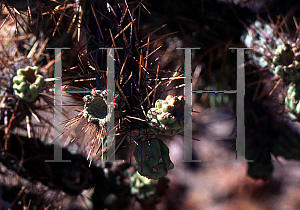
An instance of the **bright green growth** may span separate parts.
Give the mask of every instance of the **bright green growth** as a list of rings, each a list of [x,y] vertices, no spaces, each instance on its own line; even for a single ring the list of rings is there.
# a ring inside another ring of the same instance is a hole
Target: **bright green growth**
[[[44,82],[44,78],[38,67],[36,66],[30,67],[32,66],[28,66],[24,69],[18,69],[17,74],[18,75],[13,78],[13,84],[14,82],[13,89],[15,90],[15,94],[22,99],[28,102],[35,102],[37,99],[39,93],[38,89],[42,86]]]
[[[138,172],[142,175],[148,178],[153,179],[158,179],[161,177],[165,176],[168,172],[168,170],[174,169],[174,165],[170,159],[169,154],[169,150],[167,146],[158,138],[152,138],[148,140],[140,142],[136,147],[133,154],[135,156],[135,160],[138,167]]]
[[[286,98],[285,99],[285,106],[288,110],[289,111],[288,114],[291,120],[294,121],[300,121],[300,114],[299,116],[300,110],[300,101],[299,103],[300,95],[300,87],[298,83],[294,83],[289,87]]]
[[[155,196],[156,186],[154,186],[158,184],[158,180],[150,179],[144,176],[142,176],[136,171],[132,176],[130,180],[130,182],[131,194],[136,196],[137,198],[141,200],[143,199],[147,199],[151,198]]]
[[[172,136],[176,134],[184,131],[184,107],[185,101],[183,96],[178,96],[178,97],[172,94],[171,94],[167,96],[165,100],[159,99],[156,101],[155,106],[148,111],[147,115],[148,123],[151,127],[154,132],[157,133],[165,135]]]
[[[285,44],[285,45],[279,45],[275,51],[275,54],[272,61],[273,61],[273,69],[274,73],[275,73],[282,77],[287,81],[293,81],[299,78],[300,76],[300,71],[299,73],[300,67],[300,50],[294,45]]]

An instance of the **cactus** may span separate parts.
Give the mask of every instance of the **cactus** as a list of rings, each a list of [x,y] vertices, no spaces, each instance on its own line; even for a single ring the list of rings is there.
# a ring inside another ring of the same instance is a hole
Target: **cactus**
[[[153,138],[146,141],[144,141],[138,144],[135,149],[133,155],[134,153],[135,160],[138,167],[138,170],[141,175],[145,176],[150,179],[157,179],[164,176],[168,173],[168,170],[174,169],[174,165],[170,159],[169,154],[169,150],[167,146],[158,138]]]
[[[18,75],[13,78],[13,84],[14,82],[13,89],[15,90],[15,94],[21,98],[22,99],[28,102],[32,102],[36,101],[37,98],[39,93],[38,89],[42,86],[44,82],[44,78],[41,72],[37,66],[31,67],[32,66],[28,66],[24,69],[18,69],[17,74]]]

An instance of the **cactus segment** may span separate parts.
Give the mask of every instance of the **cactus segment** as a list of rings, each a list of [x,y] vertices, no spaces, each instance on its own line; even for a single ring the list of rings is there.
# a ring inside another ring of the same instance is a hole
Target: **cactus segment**
[[[18,69],[17,74],[13,79],[13,84],[14,82],[13,89],[15,90],[15,94],[22,99],[28,102],[35,102],[37,99],[39,93],[38,89],[42,86],[44,82],[44,78],[41,72],[37,66],[28,66],[24,69]]]
[[[143,141],[138,144],[134,151],[134,155],[136,163],[138,167],[138,172],[142,175],[150,179],[158,179],[166,175],[168,171],[174,168],[174,165],[170,159],[169,155],[169,151],[168,147],[159,139],[157,138],[151,138],[151,139],[147,141]]]

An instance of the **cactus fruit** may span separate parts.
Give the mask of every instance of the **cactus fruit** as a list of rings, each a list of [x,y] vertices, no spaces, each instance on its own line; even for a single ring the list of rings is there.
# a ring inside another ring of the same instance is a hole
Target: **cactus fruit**
[[[300,120],[300,101],[299,103],[300,97],[300,91],[299,87],[300,87],[298,83],[294,83],[288,88],[287,95],[285,99],[285,104],[287,111],[288,109],[288,114],[291,120],[294,121]]]
[[[13,89],[15,90],[15,94],[21,98],[28,102],[35,102],[37,98],[39,93],[38,89],[42,86],[44,82],[44,78],[41,72],[37,66],[28,66],[24,69],[18,69],[17,74],[18,75],[13,78],[13,84],[14,82]]]
[[[157,133],[165,135],[172,136],[176,134],[184,131],[184,107],[185,101],[183,96],[178,96],[178,97],[172,94],[171,94],[167,96],[165,100],[161,99],[158,99],[155,103],[155,107],[151,108],[148,112],[147,115],[148,123],[151,127],[154,132]]]
[[[138,144],[135,149],[133,155],[134,153],[136,163],[138,167],[138,172],[142,175],[147,177],[148,178],[153,179],[157,179],[166,175],[168,171],[174,168],[174,165],[170,159],[169,154],[169,150],[167,146],[158,138],[152,138],[147,141],[143,141]]]
[[[276,48],[274,57],[272,58],[273,64],[272,69],[275,74],[277,74],[283,78],[287,81],[293,81],[299,78],[300,76],[300,71],[299,73],[300,65],[300,49],[295,46],[297,45],[284,44],[286,45],[280,45]]]

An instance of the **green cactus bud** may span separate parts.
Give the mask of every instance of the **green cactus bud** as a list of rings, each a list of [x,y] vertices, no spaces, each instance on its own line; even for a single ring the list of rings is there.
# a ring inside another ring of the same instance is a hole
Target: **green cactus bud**
[[[28,66],[24,69],[18,69],[17,74],[18,75],[13,78],[13,84],[14,82],[13,89],[15,90],[15,94],[21,98],[28,102],[35,102],[37,99],[39,93],[38,89],[42,86],[44,82],[44,78],[38,67],[36,66],[30,67],[32,66]]]
[[[147,177],[148,178],[153,179],[157,179],[166,175],[168,171],[174,168],[174,165],[170,159],[169,155],[169,151],[168,147],[160,140],[161,139],[155,138],[148,139],[150,140],[140,142],[137,146],[134,151],[135,160],[138,167],[138,170],[140,174]]]

